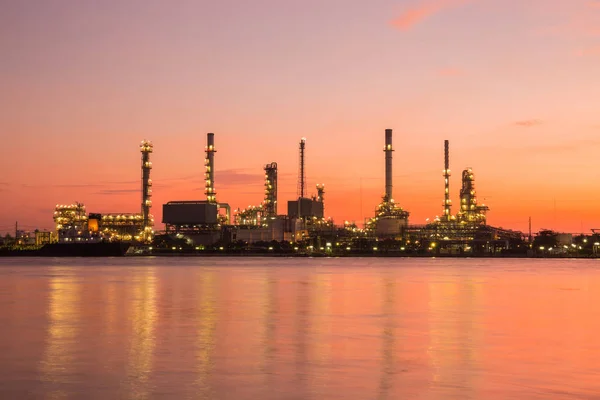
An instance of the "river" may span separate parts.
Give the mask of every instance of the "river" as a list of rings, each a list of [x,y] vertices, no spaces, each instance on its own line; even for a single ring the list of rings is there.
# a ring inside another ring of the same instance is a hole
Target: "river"
[[[600,394],[600,260],[361,258],[156,258],[84,259],[0,258],[0,398],[5,399],[310,399],[597,399]]]

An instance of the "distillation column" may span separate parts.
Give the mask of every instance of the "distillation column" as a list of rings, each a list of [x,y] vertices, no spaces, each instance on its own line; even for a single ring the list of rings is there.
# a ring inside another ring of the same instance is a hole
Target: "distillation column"
[[[471,168],[468,168],[462,172],[462,187],[460,193],[461,205],[461,209],[459,213],[459,219],[466,222],[473,223],[473,222],[486,224],[486,213],[490,210],[485,204],[479,205],[478,204],[475,187],[475,180],[473,172]]]
[[[384,202],[391,202],[393,199],[392,191],[393,189],[392,166],[392,152],[394,151],[392,147],[392,129],[385,129],[385,146],[384,150],[385,154],[385,195]]]
[[[444,208],[443,213],[442,221],[449,222],[451,219],[451,204],[449,186],[449,180],[451,173],[449,167],[449,140],[444,140],[444,169],[443,174],[445,182]]]
[[[317,195],[317,202],[320,202],[322,206],[323,212],[323,216],[324,214],[324,203],[325,185],[323,184],[318,184],[316,185]]]
[[[324,190],[325,185],[323,184],[318,184],[316,185],[317,193],[317,201],[321,202],[325,202],[324,201],[325,188]]]
[[[273,162],[264,166],[265,174],[265,189],[264,212],[266,218],[272,218],[276,217],[277,213],[277,163]]]
[[[152,228],[154,222],[150,211],[152,204],[151,198],[152,196],[152,182],[150,178],[150,173],[152,168],[152,164],[150,160],[150,155],[153,151],[153,144],[149,141],[145,140],[141,142],[140,149],[142,156],[141,163],[142,173],[142,202],[141,206],[143,226],[142,237],[142,241],[147,242],[152,241],[153,232]]]
[[[214,183],[214,154],[216,151],[214,147],[214,133],[207,133],[207,144],[205,148],[206,155],[205,162],[205,192],[207,199],[208,203],[216,203],[216,195]]]

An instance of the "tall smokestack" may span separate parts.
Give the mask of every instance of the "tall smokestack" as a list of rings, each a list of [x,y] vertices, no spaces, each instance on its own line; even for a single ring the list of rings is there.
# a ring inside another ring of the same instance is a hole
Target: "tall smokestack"
[[[150,160],[150,155],[153,151],[153,144],[149,141],[143,140],[140,145],[140,149],[142,156],[141,162],[142,174],[142,202],[141,207],[143,224],[142,239],[144,242],[151,241],[153,232],[152,230],[153,222],[152,216],[150,214],[150,209],[152,205],[151,196],[152,198],[152,182],[150,178],[150,173],[152,168],[152,164]]]
[[[449,140],[444,140],[444,169],[443,174],[445,181],[445,191],[444,202],[443,221],[450,221],[451,217],[451,203],[449,191],[449,179],[451,174],[449,167]]]
[[[384,150],[385,154],[385,182],[386,186],[385,193],[385,201],[389,201],[393,200],[393,196],[392,192],[393,188],[392,169],[392,152],[394,151],[392,147],[392,129],[385,129],[385,146]]]
[[[205,165],[205,193],[207,197],[207,201],[211,203],[216,203],[216,195],[214,183],[214,154],[216,151],[214,147],[214,133],[207,133],[207,144],[205,150],[206,154]]]
[[[306,194],[306,187],[305,156],[305,152],[306,138],[302,138],[299,145],[299,167],[298,188],[297,193],[300,198],[304,198]]]

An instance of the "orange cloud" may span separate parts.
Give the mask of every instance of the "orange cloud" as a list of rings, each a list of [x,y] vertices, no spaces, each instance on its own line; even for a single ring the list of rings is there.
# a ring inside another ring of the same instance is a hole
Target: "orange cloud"
[[[515,125],[528,128],[531,127],[539,125],[543,124],[542,123],[542,121],[537,119],[529,119],[531,120],[526,120],[518,121],[514,123]]]
[[[406,10],[396,19],[390,22],[392,25],[399,29],[404,31],[408,30],[432,15],[445,9],[462,5],[474,0],[430,0],[428,1],[422,1],[419,3],[414,5]]]

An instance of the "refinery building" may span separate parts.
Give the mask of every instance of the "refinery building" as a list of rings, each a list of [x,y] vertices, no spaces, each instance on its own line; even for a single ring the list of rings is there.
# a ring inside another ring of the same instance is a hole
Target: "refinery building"
[[[78,202],[71,204],[56,204],[53,218],[55,225],[56,241],[61,242],[124,241],[129,242],[150,243],[154,236],[154,218],[150,212],[152,205],[152,181],[150,177],[152,166],[150,156],[153,151],[153,144],[145,140],[140,143],[141,161],[141,197],[140,212],[136,213],[123,212],[107,213],[91,213],[87,214],[85,205]]]
[[[206,138],[204,166],[204,199],[190,200],[174,200],[162,205],[164,230],[154,232],[154,219],[151,213],[152,202],[151,157],[154,148],[151,142],[145,140],[140,143],[141,163],[141,202],[139,212],[87,213],[84,203],[76,203],[56,206],[54,216],[57,240],[64,242],[89,241],[122,241],[150,245],[158,239],[166,243],[170,237],[197,249],[234,243],[250,245],[259,242],[282,242],[322,246],[335,244],[348,250],[364,245],[364,241],[393,243],[400,249],[419,249],[437,253],[478,252],[510,248],[511,242],[522,238],[522,233],[488,226],[486,217],[489,207],[478,203],[473,168],[465,168],[461,174],[460,202],[456,214],[452,214],[450,195],[450,157],[449,140],[444,141],[444,166],[442,173],[444,188],[441,216],[424,225],[410,224],[410,213],[394,200],[393,169],[393,129],[386,129],[384,133],[384,164],[385,184],[384,193],[372,216],[362,228],[347,222],[342,226],[335,226],[332,220],[324,218],[325,202],[325,185],[317,184],[313,195],[308,194],[306,176],[307,139],[302,138],[299,143],[297,199],[288,201],[283,215],[278,198],[278,165],[274,160],[264,164],[264,196],[258,204],[232,210],[228,203],[220,200],[217,191],[218,174],[215,161],[216,150],[214,133],[207,133]]]

